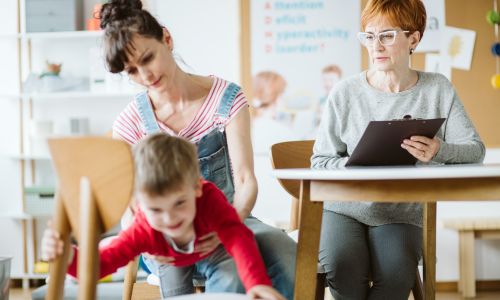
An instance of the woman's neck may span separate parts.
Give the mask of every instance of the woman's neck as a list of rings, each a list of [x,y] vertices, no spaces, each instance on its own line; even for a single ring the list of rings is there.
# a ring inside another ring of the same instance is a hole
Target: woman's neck
[[[375,88],[382,91],[392,93],[396,93],[404,91],[409,89],[415,85],[418,80],[418,75],[416,71],[408,68],[401,70],[382,71],[374,70],[369,70],[366,75],[368,83]]]
[[[186,73],[177,67],[176,71],[172,77],[168,81],[165,88],[159,92],[153,90],[147,91],[154,104],[161,106],[162,104],[169,103],[175,105],[179,103],[187,101],[192,100],[193,95],[196,88],[192,79],[190,77],[194,75],[191,75]]]

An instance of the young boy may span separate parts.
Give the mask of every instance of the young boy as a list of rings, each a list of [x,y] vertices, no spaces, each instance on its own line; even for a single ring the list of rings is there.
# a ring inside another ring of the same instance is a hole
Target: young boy
[[[135,168],[135,191],[139,206],[132,225],[123,231],[108,245],[100,249],[100,277],[114,272],[118,268],[125,265],[139,254],[147,252],[152,255],[166,256],[170,258],[170,264],[176,266],[183,279],[183,285],[176,290],[177,294],[193,293],[192,276],[195,268],[206,278],[206,292],[242,292],[241,284],[236,275],[234,264],[248,295],[252,298],[280,300],[285,300],[277,291],[273,289],[252,233],[241,221],[234,208],[229,204],[224,195],[214,184],[202,180],[200,176],[196,150],[193,144],[182,139],[162,134],[156,134],[146,138],[134,148]],[[42,241],[42,258],[50,261],[62,253],[63,246],[58,233],[49,227],[45,232]],[[192,251],[202,235],[215,231],[223,246],[207,254]],[[76,276],[78,248],[72,246],[68,271],[70,275]],[[165,284],[160,271],[161,284]]]

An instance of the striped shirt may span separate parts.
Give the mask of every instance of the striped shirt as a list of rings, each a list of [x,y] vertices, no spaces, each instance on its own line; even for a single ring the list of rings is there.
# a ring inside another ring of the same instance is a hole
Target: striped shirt
[[[212,86],[202,105],[194,117],[188,125],[177,133],[176,133],[164,123],[157,119],[156,120],[161,131],[173,136],[182,137],[195,143],[213,130],[218,125],[226,126],[232,119],[243,107],[248,106],[247,100],[242,91],[237,94],[230,110],[229,117],[224,120],[219,119],[216,115],[221,100],[225,90],[229,86],[230,82],[212,75],[213,81]],[[113,125],[113,137],[126,141],[130,144],[134,144],[138,142],[147,135],[143,122],[140,117],[136,103],[136,101],[131,101],[116,119]]]

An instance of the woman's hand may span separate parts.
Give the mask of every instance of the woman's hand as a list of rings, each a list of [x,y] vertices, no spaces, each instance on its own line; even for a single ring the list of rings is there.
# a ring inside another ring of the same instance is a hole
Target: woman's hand
[[[264,285],[256,285],[247,291],[247,295],[249,299],[256,299],[275,300],[286,300],[280,293],[270,286]]]
[[[203,256],[211,252],[217,248],[220,244],[220,240],[215,232],[211,232],[201,237],[195,247],[194,252],[199,254]]]
[[[52,228],[52,224],[49,220],[48,224],[48,228],[44,232],[41,243],[41,254],[42,260],[51,262],[59,256],[63,254],[64,244],[60,237],[60,234]]]
[[[435,156],[438,152],[440,148],[440,140],[436,138],[431,139],[424,136],[413,136],[409,139],[405,139],[401,145],[401,147],[405,149],[412,155],[420,161],[426,163],[431,161]]]

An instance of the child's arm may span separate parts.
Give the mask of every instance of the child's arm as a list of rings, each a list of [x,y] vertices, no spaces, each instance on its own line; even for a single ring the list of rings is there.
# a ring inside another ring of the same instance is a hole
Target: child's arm
[[[144,240],[139,244],[135,238],[137,234],[137,228],[132,226],[124,231],[109,244],[99,249],[100,263],[100,278],[101,278],[114,272],[120,267],[124,266],[136,256],[140,254],[144,244]],[[50,222],[48,228],[46,229],[42,238],[41,250],[42,258],[47,261],[51,261],[61,255],[63,250],[63,242],[60,238],[60,234],[52,228]],[[69,256],[68,274],[77,277],[78,248],[75,246],[69,248],[71,252]]]
[[[205,205],[197,212],[210,224],[217,233],[222,243],[229,254],[233,257],[237,267],[239,275],[248,293],[265,293],[271,290],[279,295],[278,293],[271,288],[271,282],[268,276],[252,232],[243,224],[235,210],[226,200],[222,192],[214,187],[209,189],[204,189],[204,197],[208,198]],[[272,299],[282,299],[280,298],[269,298]],[[267,285],[267,289],[262,287]]]

